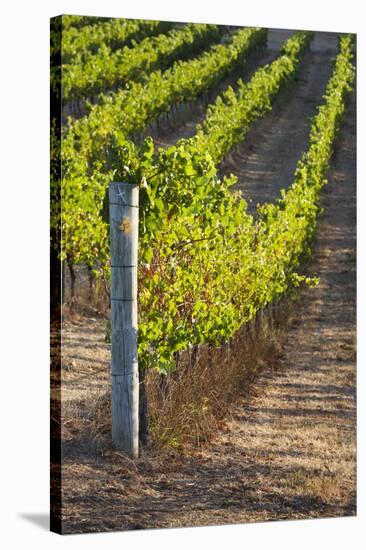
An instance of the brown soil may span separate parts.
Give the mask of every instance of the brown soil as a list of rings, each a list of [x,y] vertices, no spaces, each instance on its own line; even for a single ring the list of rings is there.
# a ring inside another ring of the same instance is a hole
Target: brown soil
[[[295,81],[291,86],[274,101],[272,112],[268,114],[252,128],[246,140],[236,148],[235,152],[228,155],[221,168],[224,173],[233,172],[238,178],[238,182],[234,188],[240,189],[248,203],[248,210],[252,212],[258,203],[271,202],[280,195],[280,190],[285,189],[291,184],[296,165],[303,153],[307,149],[311,118],[317,114],[317,106],[321,103],[332,69],[332,60],[337,52],[337,35],[333,33],[316,32],[310,47],[310,51],[306,54]]]
[[[99,394],[107,389],[110,376],[110,345],[105,344],[106,320],[89,317],[76,321],[64,323],[62,333],[62,369],[61,373],[62,393],[62,401],[65,403],[89,398],[94,392]]]

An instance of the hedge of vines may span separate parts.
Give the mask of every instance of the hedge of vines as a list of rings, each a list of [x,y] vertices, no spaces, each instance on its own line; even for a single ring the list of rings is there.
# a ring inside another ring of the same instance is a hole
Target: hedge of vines
[[[158,71],[151,73],[147,83],[132,83],[129,89],[105,96],[101,104],[94,106],[89,115],[68,124],[63,133],[62,140],[62,156],[63,178],[61,183],[57,180],[51,180],[51,190],[61,184],[63,196],[62,220],[58,218],[57,209],[51,212],[51,225],[61,224],[63,233],[62,260],[67,260],[73,263],[85,263],[91,266],[98,260],[100,264],[104,264],[108,256],[108,241],[106,228],[100,215],[106,188],[116,172],[115,148],[121,135],[127,137],[136,131],[144,129],[153,120],[164,112],[168,112],[174,104],[193,99],[214,86],[222,78],[245,60],[252,51],[266,43],[267,30],[246,28],[238,31],[228,38],[225,44],[215,45],[198,57],[190,61],[178,62],[165,72]]]
[[[86,56],[63,66],[63,98],[65,102],[72,100],[84,99],[118,87],[126,86],[133,80],[146,80],[147,76],[152,70],[165,68],[178,59],[187,57],[193,53],[197,53],[204,47],[208,47],[211,43],[219,41],[223,33],[222,28],[215,25],[186,24],[181,30],[173,29],[167,34],[162,33],[157,36],[147,37],[137,44],[130,47],[126,46],[112,53],[110,47],[104,45],[100,47],[98,53]]]

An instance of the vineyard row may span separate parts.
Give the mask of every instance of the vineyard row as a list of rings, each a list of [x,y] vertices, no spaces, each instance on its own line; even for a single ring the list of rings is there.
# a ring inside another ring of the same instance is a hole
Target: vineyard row
[[[77,99],[84,99],[117,87],[125,86],[132,80],[146,80],[148,73],[158,68],[162,69],[166,68],[175,60],[197,53],[200,49],[220,40],[222,33],[219,26],[211,25],[188,24],[179,30],[173,29],[167,34],[161,34],[157,36],[147,37],[137,44],[131,47],[126,46],[122,49],[112,52],[110,48],[105,46],[100,48],[97,54],[88,55],[73,61],[71,64],[63,65],[62,75],[63,91],[63,98],[65,102]]]
[[[169,30],[173,27],[173,23],[157,21],[138,20],[118,19],[106,20],[78,28],[73,27],[65,28],[65,16],[63,16],[62,21],[63,30],[62,35],[62,63],[70,63],[75,59],[81,61],[90,53],[95,54],[102,48],[106,49],[110,52],[115,49],[140,40],[148,36],[156,35]]]

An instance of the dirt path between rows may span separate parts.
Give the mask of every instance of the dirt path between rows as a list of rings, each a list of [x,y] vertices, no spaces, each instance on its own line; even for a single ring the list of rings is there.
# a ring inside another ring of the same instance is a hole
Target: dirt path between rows
[[[308,268],[309,273],[320,276],[321,282],[316,288],[303,290],[297,300],[295,312],[284,346],[284,354],[275,368],[266,368],[253,386],[249,395],[242,395],[233,407],[222,430],[211,443],[185,454],[173,450],[155,456],[143,456],[134,462],[115,452],[77,457],[65,445],[62,471],[64,532],[77,532],[237,523],[271,520],[354,515],[356,511],[356,395],[355,338],[356,309],[355,234],[356,229],[355,120],[355,101],[353,97],[338,143],[333,165],[323,197],[324,212],[321,218],[312,261]]]
[[[220,169],[221,174],[232,172],[238,177],[238,182],[234,188],[240,189],[248,204],[248,211],[253,212],[258,203],[271,202],[280,195],[280,189],[285,189],[291,184],[296,165],[302,154],[307,149],[311,118],[317,114],[317,106],[321,104],[332,69],[332,60],[337,54],[338,35],[334,33],[316,32],[297,76],[295,83],[282,93],[273,103],[273,110],[252,127],[245,141],[225,158]]]

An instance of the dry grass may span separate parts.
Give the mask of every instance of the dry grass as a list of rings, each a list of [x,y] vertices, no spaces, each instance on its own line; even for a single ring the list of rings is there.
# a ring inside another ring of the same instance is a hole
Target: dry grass
[[[286,481],[287,488],[289,489],[290,494],[303,496],[318,499],[324,502],[331,503],[340,499],[343,495],[342,489],[334,475],[330,474],[327,475],[323,472],[316,474],[310,474],[300,470],[296,470],[288,474]]]
[[[208,441],[220,426],[231,404],[239,393],[247,391],[256,374],[266,365],[274,365],[282,352],[282,341],[284,329],[290,308],[288,300],[277,312],[276,319],[268,313],[260,315],[249,325],[241,328],[231,342],[219,347],[205,345],[200,347],[195,358],[192,351],[182,354],[179,360],[177,371],[169,375],[166,390],[162,389],[161,377],[155,372],[148,372],[146,384],[150,414],[150,440],[156,445],[166,445],[170,447],[180,447],[186,443],[198,446]]]

